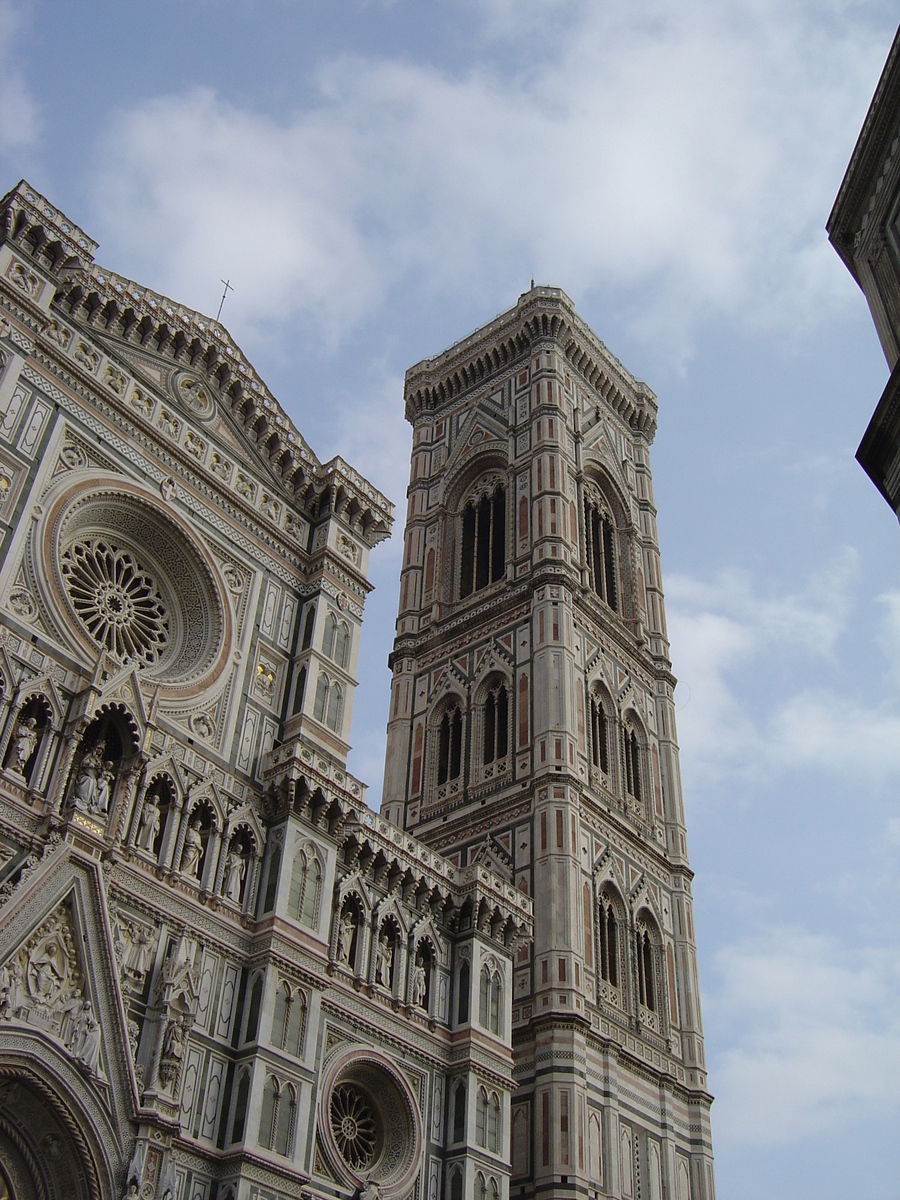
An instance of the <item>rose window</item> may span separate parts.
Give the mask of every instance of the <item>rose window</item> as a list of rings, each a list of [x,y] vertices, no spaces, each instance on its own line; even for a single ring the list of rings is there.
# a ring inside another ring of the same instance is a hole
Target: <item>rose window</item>
[[[163,507],[158,498],[124,480],[98,478],[64,488],[41,516],[42,574],[47,581],[46,599],[51,609],[56,609],[87,660],[102,652],[158,681],[169,695],[184,691],[195,697],[198,688],[218,679],[229,662],[231,643],[231,611],[224,584],[203,541],[185,519]]]
[[[367,1097],[354,1084],[344,1083],[335,1088],[332,1094],[330,1112],[332,1130],[339,1152],[350,1167],[357,1170],[369,1167],[374,1160],[379,1141],[379,1122]]]
[[[137,662],[150,667],[159,660],[170,642],[170,624],[165,602],[154,578],[133,554],[108,540],[96,538],[76,542],[66,548],[60,559],[60,568],[71,603],[81,621],[94,640],[122,662]]]
[[[413,1090],[391,1061],[374,1049],[358,1046],[338,1051],[325,1071],[320,1102],[320,1130],[323,1148],[336,1177],[350,1189],[359,1189],[370,1183],[375,1183],[386,1200],[405,1198],[421,1166],[423,1151],[423,1140],[417,1100]]]

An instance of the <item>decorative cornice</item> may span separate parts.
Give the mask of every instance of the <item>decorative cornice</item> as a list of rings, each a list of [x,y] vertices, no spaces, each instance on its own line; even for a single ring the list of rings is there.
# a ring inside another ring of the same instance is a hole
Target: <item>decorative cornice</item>
[[[595,389],[631,428],[652,440],[656,427],[657,400],[651,390],[632,376],[578,316],[569,297],[559,288],[535,287],[520,296],[517,305],[433,359],[424,360],[407,370],[405,382],[405,412],[411,424],[424,413],[437,412],[474,388],[504,381],[537,343],[555,341],[571,365],[591,388]]]

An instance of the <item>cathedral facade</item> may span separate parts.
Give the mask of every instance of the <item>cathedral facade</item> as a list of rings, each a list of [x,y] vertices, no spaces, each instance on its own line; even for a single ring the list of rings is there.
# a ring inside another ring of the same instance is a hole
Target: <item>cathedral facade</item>
[[[415,435],[381,815],[345,767],[369,554],[391,532],[392,504],[345,461],[320,461],[221,324],[97,265],[93,240],[23,181],[0,202],[0,1192],[15,1199],[282,1200],[287,1197],[452,1200],[544,1195],[713,1200],[712,1167],[687,864],[647,449],[654,433],[655,402],[584,328],[561,291],[537,288],[479,334],[407,375],[406,404]]]

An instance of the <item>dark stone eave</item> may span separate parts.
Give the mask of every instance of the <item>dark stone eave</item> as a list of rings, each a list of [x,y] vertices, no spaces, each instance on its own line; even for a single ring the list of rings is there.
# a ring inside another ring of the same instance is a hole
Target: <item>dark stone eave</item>
[[[900,28],[899,26],[867,113],[826,226],[829,239],[852,275],[858,280],[853,255],[853,242],[892,142],[900,125]]]

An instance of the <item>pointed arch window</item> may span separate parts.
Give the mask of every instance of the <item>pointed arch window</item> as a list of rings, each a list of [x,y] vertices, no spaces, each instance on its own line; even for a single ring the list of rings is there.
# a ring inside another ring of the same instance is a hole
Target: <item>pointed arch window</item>
[[[600,977],[613,987],[618,987],[619,978],[618,959],[618,924],[615,907],[611,898],[607,893],[602,893],[600,898],[598,926],[600,958]]]
[[[592,762],[595,768],[607,775],[609,774],[609,724],[606,712],[600,699],[596,695],[592,695],[590,701],[591,735],[591,746]]]
[[[480,1010],[479,1014],[481,1026],[499,1035],[501,1030],[500,1016],[501,1008],[501,981],[499,972],[491,970],[490,966],[486,964],[482,969],[480,979]]]
[[[503,683],[499,683],[489,692],[485,701],[484,716],[483,763],[487,765],[506,757],[508,749],[508,731],[509,707],[507,689]]]
[[[487,1150],[498,1154],[500,1148],[501,1105],[497,1093],[492,1092],[487,1104]]]
[[[460,1081],[457,1085],[453,1094],[452,1123],[452,1141],[457,1144],[466,1140],[466,1086],[465,1081]]]
[[[506,552],[505,543],[506,499],[504,486],[498,484],[492,494],[470,500],[463,510],[461,535],[462,539],[459,596],[463,599],[501,578],[505,570]]]
[[[459,704],[446,710],[441,718],[438,733],[438,749],[437,784],[441,785],[459,777],[461,772],[462,716]]]
[[[653,940],[650,930],[643,921],[639,921],[636,930],[636,963],[638,979],[638,994],[640,1003],[653,1012],[657,1011],[657,994]]]
[[[615,527],[610,512],[594,492],[585,496],[585,526],[586,558],[591,588],[613,611],[619,612],[619,603],[615,538]]]
[[[320,673],[318,679],[313,714],[315,719],[334,731],[338,731],[342,715],[343,693],[341,686],[336,682],[329,679],[324,673]]]
[[[640,803],[643,797],[641,770],[641,747],[637,733],[633,728],[627,727],[624,733],[624,749],[625,783],[627,794]]]
[[[345,668],[349,657],[350,637],[350,629],[348,623],[339,620],[330,611],[326,619],[323,646],[323,652],[341,668]]]
[[[321,867],[315,855],[308,848],[300,851],[294,862],[289,900],[289,912],[303,924],[311,928],[317,927],[321,882]]]
[[[461,1169],[457,1167],[452,1171],[450,1183],[450,1200],[463,1200],[463,1174]]]
[[[467,1023],[469,1019],[470,966],[468,961],[464,960],[460,967],[457,978],[457,1023],[461,1025]]]

